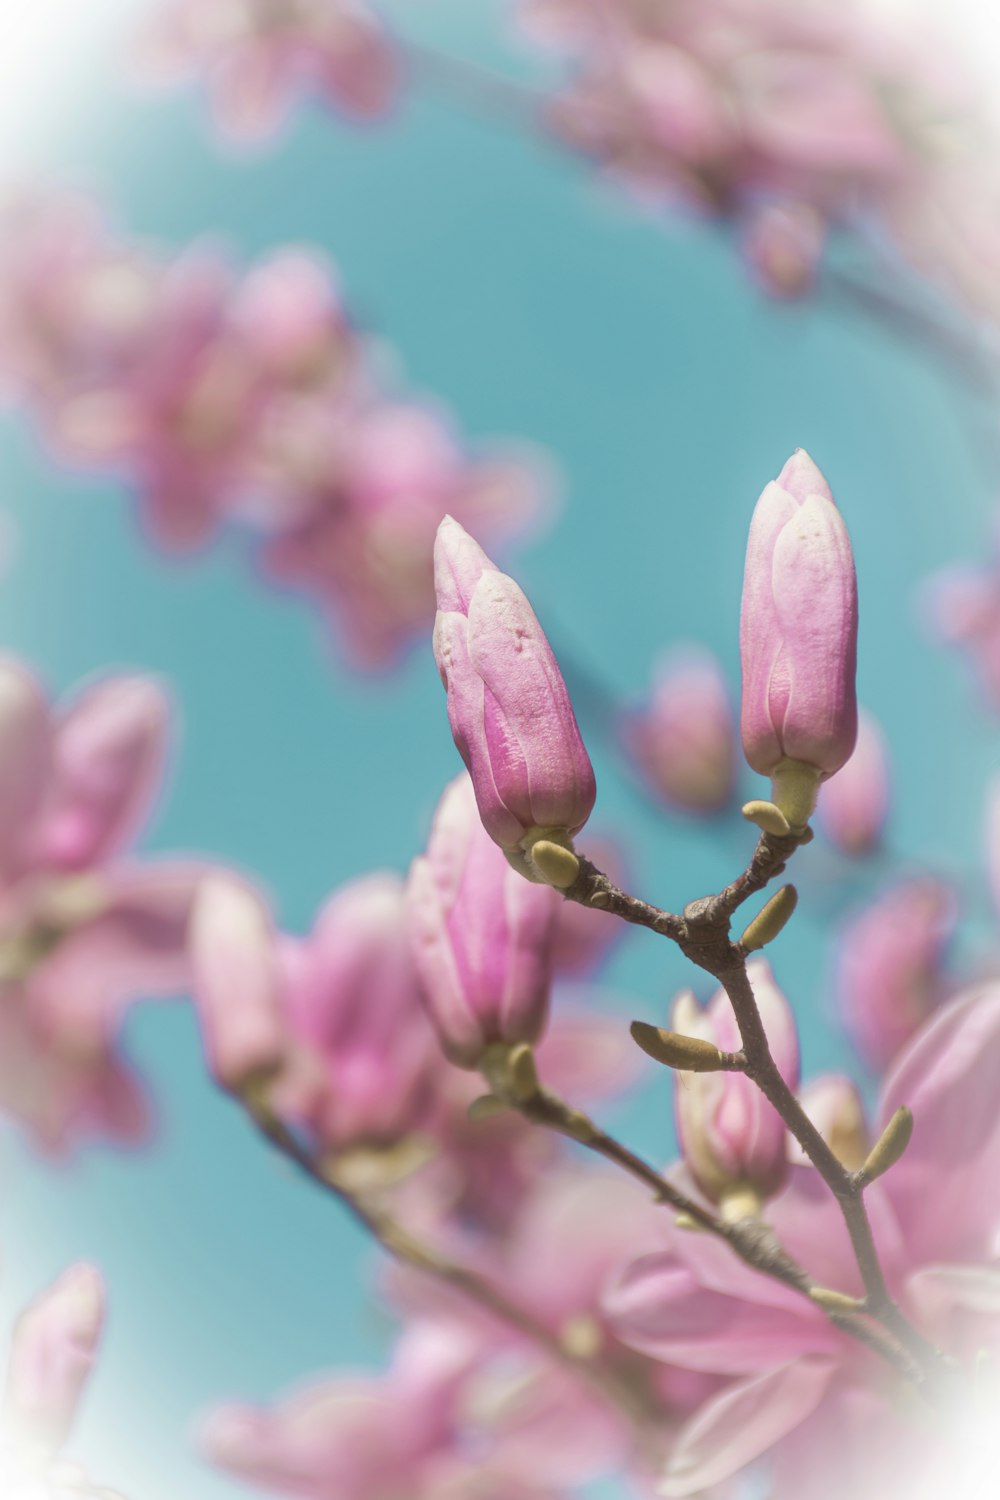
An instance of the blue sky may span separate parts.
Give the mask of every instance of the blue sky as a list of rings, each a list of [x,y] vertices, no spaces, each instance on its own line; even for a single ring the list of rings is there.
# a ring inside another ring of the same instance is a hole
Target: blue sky
[[[861,597],[860,695],[887,726],[897,768],[892,843],[907,862],[939,862],[960,873],[978,911],[982,779],[999,761],[995,731],[958,669],[921,629],[914,589],[935,565],[981,551],[995,490],[983,441],[991,414],[935,359],[825,299],[800,309],[767,306],[747,282],[725,237],[710,228],[645,215],[544,142],[418,88],[388,126],[362,134],[314,111],[273,151],[236,157],[213,139],[197,96],[145,100],[122,82],[115,25],[82,47],[71,105],[24,139],[20,169],[98,191],[127,230],[174,247],[209,232],[248,258],[283,242],[318,242],[337,260],[351,305],[397,350],[411,387],[441,396],[473,439],[510,436],[545,448],[561,474],[562,507],[549,531],[519,557],[517,571],[574,680],[576,661],[623,699],[641,692],[657,650],[674,639],[701,638],[721,654],[736,688],[736,635],[745,527],[758,492],[796,446],[806,446],[826,472],[854,537]],[[381,864],[405,869],[456,761],[428,643],[389,682],[361,682],[340,667],[307,607],[256,582],[240,536],[181,566],[149,551],[117,486],[59,469],[17,412],[0,421],[4,508],[15,520],[19,547],[0,592],[0,638],[59,690],[99,668],[128,665],[162,672],[174,686],[179,724],[171,780],[148,846],[211,852],[257,873],[274,893],[286,925],[300,928],[337,883]],[[220,1397],[269,1398],[316,1371],[378,1360],[387,1323],[365,1294],[372,1272],[356,1230],[262,1150],[231,1105],[208,1087],[189,1009],[181,1002],[137,1009],[127,1038],[160,1103],[161,1136],[141,1158],[94,1150],[70,1170],[42,1166],[14,1142],[4,1148],[3,1317],[71,1258],[94,1257],[110,1280],[113,1323],[78,1445],[100,1476],[137,1500],[218,1500],[243,1492],[197,1465],[188,1440],[195,1416]],[[594,823],[630,839],[639,892],[674,907],[733,876],[751,845],[739,818],[706,831],[652,813],[608,757],[602,707],[583,694],[580,716],[598,768],[600,796]],[[846,1061],[824,983],[831,913],[863,897],[868,876],[831,887],[821,849],[803,855],[804,903],[774,962],[799,1016],[809,1072]],[[538,67],[504,37],[503,4],[404,6],[392,7],[414,38],[531,77]],[[610,977],[623,1015],[659,1016],[687,973],[679,957],[641,932],[625,943]],[[620,1118],[632,1138],[661,1158],[671,1151],[670,1099],[655,1085]]]

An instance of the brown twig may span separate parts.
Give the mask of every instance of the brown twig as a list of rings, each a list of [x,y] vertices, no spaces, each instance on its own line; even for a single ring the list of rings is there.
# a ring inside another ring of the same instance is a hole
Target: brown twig
[[[434,92],[479,116],[494,119],[548,139],[549,135],[545,122],[546,97],[542,93],[490,69],[456,55],[445,53],[407,38],[400,44],[411,73]]]
[[[644,1394],[595,1358],[578,1354],[504,1291],[470,1267],[452,1260],[433,1247],[420,1242],[380,1206],[368,1201],[338,1180],[335,1170],[326,1170],[280,1119],[261,1103],[248,1099],[243,1102],[251,1119],[264,1138],[313,1182],[336,1199],[393,1259],[443,1284],[518,1333],[548,1357],[583,1380],[639,1427],[648,1425],[653,1415]]]
[[[712,1212],[664,1178],[655,1168],[581,1112],[538,1084],[530,1049],[525,1046],[511,1048],[499,1046],[492,1058],[488,1056],[484,1066],[486,1079],[497,1096],[532,1122],[564,1135],[616,1165],[649,1189],[656,1201],[669,1205],[691,1225],[721,1239],[748,1265],[822,1307],[812,1294],[819,1288],[806,1271],[783,1249],[771,1228],[759,1217],[751,1216],[729,1221]],[[907,1379],[919,1385],[922,1368],[902,1340],[867,1319],[867,1308],[830,1310],[822,1308],[833,1324],[876,1351]],[[741,1055],[736,1061],[742,1070],[745,1061]]]
[[[863,1183],[837,1157],[805,1112],[774,1061],[746,969],[746,955],[730,938],[730,922],[737,909],[781,872],[803,838],[794,834],[783,838],[763,832],[745,871],[721,892],[689,903],[679,917],[622,892],[588,860],[582,859],[579,879],[564,893],[568,899],[610,911],[629,921],[672,939],[692,962],[709,972],[725,990],[733,1006],[743,1045],[742,1070],[762,1091],[834,1195],[844,1219],[865,1289],[864,1311],[891,1336],[893,1362],[918,1383],[925,1381],[930,1370],[940,1373],[944,1365],[940,1353],[912,1325],[891,1296],[885,1280],[863,1198]],[[624,1148],[604,1137],[600,1144],[583,1141],[651,1185],[650,1177],[661,1178]],[[730,1226],[685,1206],[681,1211],[726,1240],[748,1264],[755,1265],[752,1245],[749,1257],[733,1237]],[[799,1281],[778,1276],[808,1296],[812,1283],[798,1266]],[[835,1321],[854,1330],[854,1319],[837,1316]],[[677,1207],[674,1190],[660,1195]],[[889,1352],[883,1338],[879,1352]],[[775,1271],[757,1264],[768,1275]]]

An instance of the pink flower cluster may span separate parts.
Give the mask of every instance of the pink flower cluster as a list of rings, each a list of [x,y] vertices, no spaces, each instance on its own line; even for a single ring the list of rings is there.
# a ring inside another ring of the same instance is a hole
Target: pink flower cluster
[[[721,1385],[682,1428],[673,1446],[660,1492],[675,1498],[709,1492],[735,1496],[737,1476],[765,1456],[774,1500],[832,1500],[847,1488],[861,1500],[895,1500],[936,1492],[930,1477],[956,1473],[958,1430],[948,1422],[915,1422],[900,1403],[873,1354],[838,1331],[814,1305],[749,1272],[710,1237],[673,1231],[663,1230],[664,1248],[636,1260],[609,1289],[604,1306],[619,1337],[646,1356],[720,1378]],[[927,1338],[945,1348],[971,1373],[982,1351],[1000,1352],[1000,1327],[996,1319],[998,1201],[981,1186],[994,1180],[1000,1148],[995,1095],[1000,1043],[1000,991],[992,984],[974,988],[953,1000],[901,1053],[882,1088],[875,1125],[880,1130],[905,1100],[917,1123],[907,1153],[866,1196],[876,1239],[893,1293]],[[851,1295],[860,1291],[857,1270],[837,1207],[812,1166],[792,1165],[785,1189],[768,1204],[766,1217],[783,1244],[826,1285]]]
[[[280,128],[300,94],[311,94],[349,116],[365,121],[385,114],[394,101],[398,86],[399,62],[396,49],[372,11],[359,0],[231,0],[224,5],[205,0],[162,0],[140,38],[140,63],[146,76],[158,83],[173,83],[202,72],[206,73],[216,121],[234,139],[256,140]]]
[[[634,1383],[663,1427],[650,1441],[663,1448],[670,1430],[719,1382],[666,1368],[628,1349],[615,1335],[601,1307],[601,1291],[609,1275],[642,1246],[656,1244],[655,1211],[639,1191],[606,1175],[564,1167],[526,1196],[486,1252],[496,1281],[511,1286],[547,1329],[588,1350],[595,1381],[566,1367],[555,1352],[547,1354],[497,1320],[471,1317],[459,1305],[436,1298],[426,1283],[408,1279],[401,1298],[406,1321],[389,1369],[382,1375],[343,1377],[315,1383],[270,1410],[231,1406],[212,1416],[202,1438],[208,1455],[227,1469],[273,1492],[324,1500],[381,1500],[396,1493],[431,1500],[557,1500],[593,1478],[616,1471],[635,1450],[628,1423],[600,1396],[600,1372]]]
[[[444,1059],[474,1068],[492,1042],[540,1038],[558,974],[594,967],[617,932],[604,926],[601,913],[587,913],[582,927],[549,886],[529,884],[511,868],[480,824],[469,777],[464,776],[444,792],[425,857],[416,860],[407,884],[390,871],[372,873],[338,890],[323,907],[308,939],[279,933],[259,892],[222,871],[202,881],[192,916],[190,938],[195,992],[209,1065],[223,1088],[250,1097],[260,1095],[324,1157],[369,1152],[388,1161],[397,1148],[432,1142],[437,1159],[431,1173],[462,1199],[478,1189],[485,1199],[478,1217],[495,1217],[486,1200],[491,1192],[502,1198],[523,1142],[523,1130],[472,1125],[465,1112],[476,1094],[465,1074]],[[591,1093],[618,1086],[631,1075],[604,1021],[571,1009],[556,1019],[538,1054],[555,1075]],[[484,1154],[494,1159],[493,1171],[476,1184]]]
[[[1000,1357],[1000,1204],[988,1189],[999,1166],[1000,986],[988,980],[947,997],[941,971],[954,917],[948,892],[932,880],[907,882],[873,904],[845,935],[840,977],[847,1020],[873,1066],[887,1067],[871,1132],[856,1088],[835,1076],[800,1085],[800,1046],[793,1009],[758,948],[781,930],[763,909],[736,944],[726,906],[713,968],[710,901],[690,903],[681,919],[623,893],[574,847],[595,806],[595,779],[555,656],[525,596],[451,516],[437,529],[435,647],[456,748],[468,767],[447,788],[409,878],[376,871],[335,891],[304,938],[281,932],[256,886],[225,870],[176,869],[168,903],[150,870],[131,876],[119,866],[162,769],[166,708],[156,685],[135,677],[104,680],[56,715],[22,668],[0,664],[0,942],[5,1008],[46,1054],[106,1067],[123,1003],[190,973],[208,1067],[270,1139],[351,1208],[397,1258],[382,1287],[401,1329],[387,1370],[318,1380],[271,1408],[230,1405],[206,1421],[202,1448],[214,1463],[261,1488],[309,1500],[565,1500],[613,1474],[636,1494],[742,1500],[751,1478],[777,1500],[840,1500],[847,1479],[858,1500],[912,1500],[952,1476],[958,1436],[948,1404],[940,1421],[914,1420],[901,1393],[912,1360],[945,1383],[934,1400],[973,1389],[985,1357]],[[776,874],[804,842],[820,783],[847,778],[827,815],[848,849],[869,845],[885,807],[885,762],[864,744],[854,766],[856,595],[850,540],[823,474],[799,451],[763,493],[750,525],[741,620],[743,753],[776,798],[746,805],[764,834],[749,869]],[[669,1032],[646,1027],[673,1070],[680,1159],[661,1174],[597,1127],[581,1109],[629,1084],[638,1055],[612,1021],[568,1007],[559,979],[593,970],[616,932],[602,906],[678,938],[721,983],[704,1007],[689,990],[675,1000]],[[59,1500],[86,1484],[58,1458],[101,1324],[94,1272],[76,1271],[25,1317],[16,1336],[0,1430],[0,1463],[41,1482],[22,1499]],[[707,737],[685,736],[683,712],[663,715],[667,762],[698,784],[699,754],[728,769],[732,733],[710,664],[682,677],[680,702],[707,705]],[[570,1142],[594,1148],[602,1164],[587,1165]]]
[[[517,533],[536,513],[542,492],[539,469],[524,457],[471,457],[446,416],[433,405],[397,396],[379,380],[371,342],[352,325],[333,272],[320,255],[299,249],[280,250],[242,275],[209,247],[195,247],[169,261],[113,233],[90,203],[74,197],[14,195],[0,209],[0,388],[29,406],[60,456],[119,475],[137,495],[145,524],[157,542],[175,550],[200,545],[227,521],[243,523],[260,536],[260,568],[272,581],[314,596],[353,664],[366,671],[387,667],[434,613],[432,543],[438,522],[448,510],[497,541]]]
[[[985,102],[952,48],[905,17],[895,20],[867,6],[836,0],[681,0],[666,6],[640,0],[522,0],[521,12],[528,33],[571,57],[572,74],[549,111],[553,129],[643,196],[734,223],[755,277],[776,296],[797,296],[812,287],[828,230],[841,225],[866,231],[876,223],[916,265],[944,276],[975,310],[998,314],[995,272],[1000,221],[988,180],[997,145]]]
[[[106,677],[92,682],[67,701],[51,708],[39,683],[15,661],[0,662],[0,1108],[19,1119],[46,1150],[60,1151],[91,1134],[105,1135],[124,1142],[141,1138],[149,1128],[148,1109],[142,1088],[119,1049],[118,1034],[124,1014],[134,1000],[182,992],[188,981],[187,928],[193,896],[206,867],[192,859],[133,860],[127,850],[147,817],[163,773],[170,706],[159,683],[147,677]]]

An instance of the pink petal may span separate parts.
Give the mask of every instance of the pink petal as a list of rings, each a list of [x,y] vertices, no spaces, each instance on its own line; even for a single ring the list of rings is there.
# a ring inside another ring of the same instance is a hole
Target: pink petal
[[[815,1411],[825,1395],[835,1368],[829,1360],[820,1357],[799,1359],[734,1385],[709,1400],[682,1430],[673,1449],[659,1493],[677,1500],[727,1480],[786,1436]]]

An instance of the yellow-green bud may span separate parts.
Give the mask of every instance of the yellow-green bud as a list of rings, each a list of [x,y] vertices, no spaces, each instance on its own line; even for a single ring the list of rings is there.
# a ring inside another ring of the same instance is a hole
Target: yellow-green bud
[[[659,1028],[640,1021],[633,1021],[630,1028],[633,1039],[644,1052],[658,1062],[677,1070],[695,1072],[709,1072],[730,1069],[733,1065],[716,1046],[706,1040]]]
[[[913,1128],[913,1114],[907,1107],[901,1106],[894,1113],[868,1155],[858,1175],[860,1181],[865,1185],[876,1180],[892,1167],[903,1155],[911,1139]]]
[[[779,935],[795,910],[798,898],[797,889],[789,883],[778,890],[749,924],[739,940],[739,946],[747,953],[761,949]]]

